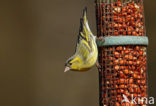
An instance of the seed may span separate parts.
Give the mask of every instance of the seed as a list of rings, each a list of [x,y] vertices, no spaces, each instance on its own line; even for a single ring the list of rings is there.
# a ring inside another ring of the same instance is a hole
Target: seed
[[[131,35],[133,33],[131,32],[127,32],[128,35]]]
[[[124,90],[123,89],[119,89],[118,88],[117,93],[124,93]]]
[[[135,5],[134,5],[136,9],[137,9],[141,8],[135,3]]]
[[[121,65],[124,64],[124,60],[120,60],[120,63]]]
[[[120,69],[119,65],[115,65],[114,69],[117,70],[119,70]]]
[[[125,80],[122,78],[123,79],[119,79],[118,78],[117,83],[124,83]]]
[[[121,12],[121,8],[120,7],[116,7],[116,9],[115,7],[113,13],[118,12],[118,13]]]
[[[116,101],[115,106],[120,106],[119,102],[117,102]]]
[[[142,55],[143,55],[143,51],[139,51],[139,54]]]
[[[122,46],[119,46],[115,49],[119,51],[122,50]]]
[[[120,54],[119,52],[114,52],[115,57],[117,57],[118,58]]]
[[[115,16],[113,17],[114,21],[117,21],[118,20],[117,16]]]
[[[128,54],[130,52],[127,50],[125,50],[125,54]]]
[[[115,85],[116,90],[118,87],[118,85]]]
[[[119,33],[118,31],[114,31],[114,35],[116,36],[120,34]]]
[[[131,17],[131,21],[135,21],[134,17]]]
[[[131,65],[131,69],[134,70],[137,68],[133,65],[132,67]],[[134,65],[134,62],[133,63]]]
[[[117,100],[120,101],[121,101],[122,97],[121,99],[121,95],[117,95]],[[120,105],[119,104],[119,106],[120,106]]]
[[[134,73],[133,72],[132,70],[129,70],[129,73],[130,75]]]
[[[125,55],[125,59],[129,59],[129,55]]]
[[[123,16],[127,16],[127,13],[125,12],[122,13]]]
[[[128,13],[130,14],[131,13],[131,9],[128,9],[127,12]]]
[[[130,66],[131,65],[133,64],[133,61],[130,61],[128,62]]]
[[[123,22],[122,18],[118,18],[118,22]]]
[[[120,69],[124,69],[124,66],[120,66]]]
[[[130,21],[131,20],[131,16],[129,14],[126,18],[127,21]]]
[[[140,47],[138,46],[136,46],[136,50],[140,50]]]
[[[135,23],[133,18],[130,19],[134,21],[131,22],[131,26],[135,27],[136,23]],[[133,33],[132,34],[133,36]],[[135,36],[135,35],[134,34],[134,36]]]
[[[134,89],[130,87],[129,90],[130,92],[134,92]]]
[[[121,55],[125,54],[124,53],[123,49],[121,52]]]
[[[115,61],[114,59],[114,64],[119,64],[119,60],[117,58]]]
[[[135,63],[138,65],[141,63],[139,60]]]
[[[126,90],[125,93],[127,96],[130,96],[130,92],[129,94],[128,90]]]
[[[119,74],[121,78],[124,78],[125,76],[123,72],[121,71],[120,70]]]
[[[145,80],[142,80],[142,81],[143,86],[146,82]]]
[[[126,74],[128,74],[129,70],[128,72],[128,69],[125,69],[124,72]]]
[[[135,31],[131,33],[133,34],[131,35],[134,35],[135,37],[136,33]]]
[[[133,60],[136,60],[137,58],[138,57],[133,57]]]
[[[126,85],[122,84],[118,87],[121,88],[126,88]]]
[[[141,80],[137,80],[137,83],[140,84],[141,82]]]
[[[126,31],[123,31],[123,35],[126,35]]]
[[[136,56],[137,52],[135,51],[133,51],[133,55]]]
[[[133,83],[133,79],[131,77],[129,80],[129,83]]]
[[[140,79],[141,79],[141,75],[137,75],[137,78]],[[137,70],[136,73],[137,74],[138,74]]]
[[[134,73],[133,76],[135,78],[137,78],[137,74]]]
[[[126,12],[127,11],[126,7],[123,7],[122,10],[122,12]]]

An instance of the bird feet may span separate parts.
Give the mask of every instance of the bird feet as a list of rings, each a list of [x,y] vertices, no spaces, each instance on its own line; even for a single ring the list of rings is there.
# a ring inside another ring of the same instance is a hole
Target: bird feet
[[[97,40],[105,42],[105,41],[104,37],[101,36],[96,38]]]
[[[96,66],[98,69],[100,73],[102,70],[102,68],[98,61],[96,62]]]

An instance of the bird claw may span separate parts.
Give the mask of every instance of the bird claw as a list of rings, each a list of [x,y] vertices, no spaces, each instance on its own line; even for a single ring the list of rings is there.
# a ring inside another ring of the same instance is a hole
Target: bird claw
[[[105,41],[104,37],[101,36],[96,38],[97,40],[105,42]]]
[[[96,66],[98,69],[100,73],[102,70],[102,68],[100,64],[98,63],[100,62],[96,62]]]

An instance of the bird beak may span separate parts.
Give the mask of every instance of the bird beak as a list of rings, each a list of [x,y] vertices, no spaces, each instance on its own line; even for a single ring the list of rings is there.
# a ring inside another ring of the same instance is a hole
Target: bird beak
[[[66,66],[64,72],[66,72],[70,70],[71,68]]]

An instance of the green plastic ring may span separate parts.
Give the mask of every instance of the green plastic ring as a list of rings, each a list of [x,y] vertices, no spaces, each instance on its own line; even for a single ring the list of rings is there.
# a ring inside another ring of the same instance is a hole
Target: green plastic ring
[[[113,46],[126,45],[143,45],[147,46],[149,44],[148,39],[148,37],[146,36],[108,36],[106,37],[102,37],[106,40],[105,41],[99,40],[97,40],[97,45],[98,47],[107,46],[112,46],[115,45]]]

